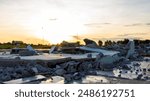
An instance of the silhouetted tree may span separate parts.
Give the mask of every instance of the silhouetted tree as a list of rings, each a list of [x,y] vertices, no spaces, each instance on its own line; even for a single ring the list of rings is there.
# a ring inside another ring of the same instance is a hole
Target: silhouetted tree
[[[100,39],[98,42],[99,47],[100,46],[104,45],[103,44],[103,43]]]
[[[107,40],[106,42],[105,40],[105,46],[109,46],[112,45],[113,42],[111,40]]]

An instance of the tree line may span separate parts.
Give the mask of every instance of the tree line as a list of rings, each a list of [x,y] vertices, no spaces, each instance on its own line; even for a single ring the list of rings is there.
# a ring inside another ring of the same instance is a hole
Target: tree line
[[[98,41],[98,45],[101,46],[108,46],[116,44],[123,44],[124,45],[128,43],[129,41],[129,39],[125,39],[123,40],[115,41],[107,40],[104,42],[101,40]],[[134,41],[136,46],[137,45],[143,45],[150,44],[150,40],[146,39],[148,40],[140,40],[136,39]]]
[[[28,44],[21,41],[11,41],[13,42],[1,43],[0,44],[0,49],[9,49],[17,47],[18,48],[25,48]],[[98,46],[105,46],[103,47],[108,46],[109,46],[117,44],[121,44],[126,45],[129,41],[129,39],[125,39],[123,40],[116,41],[108,40],[104,41],[104,42],[101,40],[98,41]],[[46,45],[40,44],[36,45],[34,44],[30,44],[33,48],[38,49],[48,49],[53,45]],[[135,39],[134,42],[135,40],[135,45],[148,45],[149,44],[150,46],[150,40],[146,39],[148,40],[139,40]],[[65,46],[63,45],[69,46],[65,44],[70,44],[64,41],[61,43],[56,45],[59,46]],[[80,46],[80,42],[75,42],[77,43],[71,43],[71,46]]]

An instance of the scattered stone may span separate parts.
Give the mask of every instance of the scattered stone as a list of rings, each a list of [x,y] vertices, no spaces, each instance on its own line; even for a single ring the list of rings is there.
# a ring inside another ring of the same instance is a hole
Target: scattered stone
[[[18,60],[21,60],[21,58],[19,56],[14,59]]]
[[[76,73],[74,73],[73,76],[74,80],[78,80],[82,78],[81,74],[78,72]]]
[[[120,75],[122,72],[123,71],[119,71]]]
[[[103,53],[99,53],[96,57],[96,61],[98,61],[105,55]]]
[[[88,75],[97,75],[97,72],[95,71],[89,71],[85,73]]]
[[[4,81],[11,80],[11,76],[8,74],[4,74],[3,76],[2,74],[1,80]]]
[[[143,72],[146,72],[146,68],[143,68]]]
[[[35,74],[38,74],[38,69],[35,67],[33,67],[32,70]]]
[[[58,68],[60,69],[56,69],[55,73],[57,73],[55,74],[60,76],[66,73],[66,71],[62,68]]]
[[[41,66],[41,65],[36,64],[35,66],[37,69],[39,73],[50,73],[51,72],[51,68]]]
[[[87,58],[92,58],[92,54],[87,54]]]
[[[72,66],[68,66],[67,71],[69,73],[75,73],[76,71],[76,70],[75,66],[71,65]]]
[[[120,67],[122,67],[122,69],[129,70],[130,70],[130,69],[127,64],[124,64]]]
[[[100,64],[100,69],[103,71],[112,71],[115,66],[114,64]]]
[[[141,74],[137,76],[137,80],[142,80],[140,79],[144,76]]]
[[[133,66],[137,66],[138,67],[142,64],[135,62],[137,63],[133,63]]]
[[[125,71],[125,73],[128,73],[128,71]]]
[[[138,75],[138,72],[135,72],[136,75]]]
[[[121,77],[121,74],[119,74],[118,77]]]
[[[73,79],[73,75],[69,74],[65,74],[64,77],[67,82],[71,82]]]

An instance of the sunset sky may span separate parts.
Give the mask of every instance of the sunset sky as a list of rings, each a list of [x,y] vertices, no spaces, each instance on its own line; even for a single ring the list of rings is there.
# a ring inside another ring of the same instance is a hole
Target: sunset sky
[[[92,39],[96,41],[100,39],[103,40],[111,39],[113,40],[117,40],[125,38],[150,39],[150,0],[0,0],[0,42],[6,42],[14,40],[21,40],[28,43],[35,43],[33,44],[43,43],[43,39],[45,40],[45,44],[49,42],[52,43],[59,43],[64,40],[69,41],[77,40],[77,35],[81,40],[84,38],[88,38]]]

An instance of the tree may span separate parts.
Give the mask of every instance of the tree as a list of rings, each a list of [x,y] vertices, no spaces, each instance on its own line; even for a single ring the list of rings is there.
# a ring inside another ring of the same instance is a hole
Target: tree
[[[103,44],[103,43],[100,39],[98,42],[99,47],[100,46],[104,45]]]
[[[106,40],[108,41],[105,41],[105,46],[109,46],[113,44],[114,43],[110,40]]]

